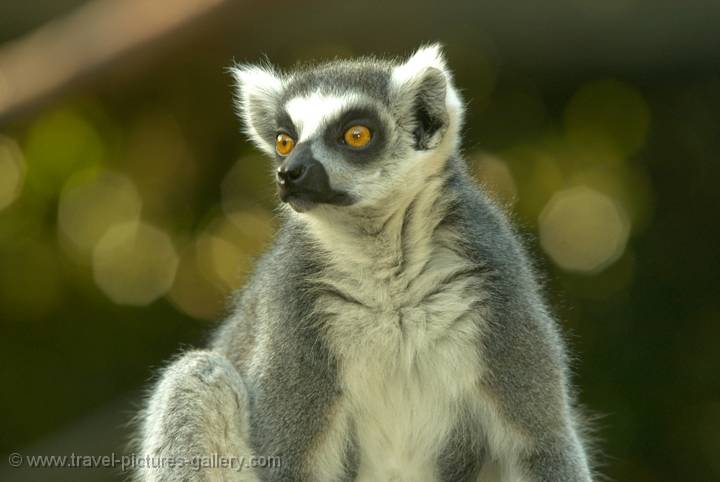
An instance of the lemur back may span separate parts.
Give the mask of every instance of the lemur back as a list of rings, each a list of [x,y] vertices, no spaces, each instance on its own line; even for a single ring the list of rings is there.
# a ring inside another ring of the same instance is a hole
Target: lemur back
[[[562,340],[543,300],[525,251],[505,216],[472,180],[458,151],[463,107],[439,47],[430,45],[403,62],[368,59],[329,62],[282,74],[267,66],[236,66],[239,110],[249,137],[274,159],[283,223],[277,238],[238,297],[235,312],[217,332],[208,350],[188,353],[172,364],[157,386],[143,415],[142,448],[146,454],[191,456],[211,451],[280,457],[279,466],[231,472],[215,469],[190,474],[181,470],[138,473],[144,479],[265,480],[472,481],[497,477],[509,481],[590,481],[590,469],[573,406]]]

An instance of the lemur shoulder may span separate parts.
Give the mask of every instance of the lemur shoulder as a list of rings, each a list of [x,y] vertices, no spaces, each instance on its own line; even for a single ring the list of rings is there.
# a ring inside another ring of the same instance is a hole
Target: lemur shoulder
[[[282,228],[237,299],[235,311],[222,326],[207,349],[185,353],[165,370],[142,413],[141,448],[146,455],[191,457],[209,454],[279,456],[280,466],[242,470],[165,468],[137,472],[142,480],[413,481],[472,481],[498,479],[514,482],[591,481],[591,473],[570,386],[564,345],[542,296],[527,254],[505,215],[472,180],[459,151],[464,107],[439,46],[423,47],[404,61],[368,58],[315,64],[284,74],[267,65],[236,65],[232,71],[237,83],[238,110],[249,138],[272,159],[281,205]]]

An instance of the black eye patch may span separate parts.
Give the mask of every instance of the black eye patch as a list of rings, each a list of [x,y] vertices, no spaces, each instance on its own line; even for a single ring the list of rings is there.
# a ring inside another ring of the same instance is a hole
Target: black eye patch
[[[324,140],[328,148],[338,151],[347,161],[361,163],[369,163],[381,153],[386,143],[386,127],[375,110],[368,108],[353,108],[344,112],[334,121],[327,126],[324,133]],[[346,144],[344,138],[345,132],[352,127],[357,125],[366,126],[370,131],[372,137],[368,144],[361,148],[355,148]]]

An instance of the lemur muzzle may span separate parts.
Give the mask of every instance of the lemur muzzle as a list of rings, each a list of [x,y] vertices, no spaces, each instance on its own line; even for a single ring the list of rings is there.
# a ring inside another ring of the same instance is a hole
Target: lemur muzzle
[[[322,163],[315,159],[309,146],[300,143],[276,171],[276,179],[280,197],[283,202],[301,201],[306,202],[344,205],[349,204],[349,196],[345,193],[332,189],[327,172]]]

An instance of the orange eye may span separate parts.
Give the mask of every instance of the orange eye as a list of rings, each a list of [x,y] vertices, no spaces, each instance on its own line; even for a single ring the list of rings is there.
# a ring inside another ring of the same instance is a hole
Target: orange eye
[[[344,139],[347,145],[357,148],[363,147],[369,143],[372,137],[371,131],[367,127],[360,125],[350,127],[344,134]]]
[[[279,155],[284,156],[288,155],[294,148],[295,142],[293,138],[286,134],[281,133],[276,136],[276,151]]]

